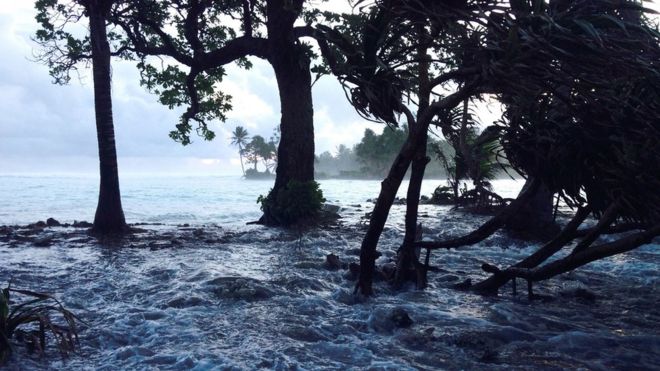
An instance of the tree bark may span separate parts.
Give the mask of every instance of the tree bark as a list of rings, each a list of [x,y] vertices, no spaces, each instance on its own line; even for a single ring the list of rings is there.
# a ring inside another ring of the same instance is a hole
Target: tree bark
[[[269,55],[268,59],[274,70],[278,86],[281,108],[281,119],[280,124],[281,136],[277,152],[278,160],[275,183],[271,193],[276,195],[279,190],[285,189],[290,181],[309,182],[314,180],[314,136],[312,88],[310,66],[310,58],[295,36],[293,26],[301,11],[303,0],[268,0],[267,5]],[[277,221],[266,211],[259,222],[268,225],[278,225]]]
[[[355,292],[360,291],[363,295],[368,296],[373,294],[372,282],[375,269],[375,261],[377,257],[377,245],[381,234],[400,185],[410,165],[413,156],[416,152],[415,139],[412,135],[409,135],[400,152],[397,156],[387,176],[381,184],[381,190],[371,215],[368,230],[361,244],[360,261],[360,272],[358,281],[355,288]]]
[[[305,182],[314,180],[314,149],[313,102],[312,98],[310,64],[309,58],[298,45],[291,45],[291,47],[279,53],[271,59],[278,85],[281,105],[281,137],[278,149],[278,163],[274,191],[286,186],[290,180]]]
[[[541,184],[528,203],[523,206],[507,223],[506,228],[518,237],[528,239],[533,239],[545,241],[549,240],[559,232],[559,227],[555,222],[553,216],[553,194],[545,185]],[[528,179],[523,187],[522,192],[530,185],[531,179]]]
[[[426,155],[426,151],[428,134],[428,127],[418,128],[421,143],[416,151],[412,166],[407,196],[405,223],[406,227],[403,244],[399,253],[395,278],[395,285],[401,285],[408,277],[408,272],[414,269],[417,274],[417,284],[418,288],[423,288],[425,283],[420,271],[418,256],[415,252],[415,239],[418,234],[418,213],[421,190],[421,186],[423,179],[426,166],[430,160]]]
[[[100,169],[100,180],[99,197],[94,221],[93,230],[99,233],[119,233],[127,230],[121,201],[112,109],[111,86],[111,52],[107,36],[105,20],[110,6],[108,1],[95,0],[88,2],[88,9],[90,25],[90,35],[92,51],[95,114],[96,122]]]
[[[415,239],[419,234],[417,221],[422,182],[426,166],[430,160],[427,156],[428,127],[429,123],[418,120],[409,129],[411,135],[416,138],[418,143],[412,163],[411,174],[407,194],[405,222],[405,232],[403,244],[399,252],[395,277],[395,283],[398,287],[406,280],[409,272],[414,270],[416,274],[416,283],[418,288],[423,288],[426,283],[425,273],[420,265],[418,254],[416,254]],[[420,41],[417,51],[417,56],[420,62],[417,67],[418,73],[419,86],[417,94],[419,98],[417,116],[422,118],[424,111],[429,109],[431,90],[429,76],[429,58],[426,45],[427,33],[424,27],[418,26],[416,30]]]

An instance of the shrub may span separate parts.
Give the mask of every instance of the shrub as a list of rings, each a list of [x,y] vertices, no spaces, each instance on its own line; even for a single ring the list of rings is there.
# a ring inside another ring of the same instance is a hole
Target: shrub
[[[77,317],[72,313],[63,307],[59,301],[50,295],[26,290],[13,289],[10,284],[0,292],[0,366],[4,363],[12,352],[12,346],[10,340],[14,337],[18,340],[23,342],[31,349],[43,354],[47,344],[47,338],[52,336],[58,349],[63,356],[76,349],[74,345],[78,342],[76,324]]]
[[[325,200],[318,183],[314,181],[304,182],[300,182],[292,180],[282,189],[277,192],[271,190],[267,196],[259,196],[257,202],[261,204],[261,208],[268,223],[266,224],[277,224],[285,226],[289,226],[298,222],[304,219],[317,217]]]

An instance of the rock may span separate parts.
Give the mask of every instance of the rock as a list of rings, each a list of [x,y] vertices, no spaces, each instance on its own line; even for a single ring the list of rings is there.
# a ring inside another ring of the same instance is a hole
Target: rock
[[[38,222],[28,225],[28,228],[33,229],[41,229],[46,227],[47,226],[46,222],[42,221],[38,221]]]
[[[390,318],[397,328],[405,328],[410,327],[413,323],[413,321],[405,310],[401,308],[395,308],[392,313]]]
[[[360,269],[360,265],[358,263],[352,262],[348,264],[348,270],[347,279],[352,281],[356,280],[359,276]]]
[[[74,221],[74,224],[73,222],[72,227],[77,228],[89,228],[93,227],[93,224],[85,221]]]
[[[55,219],[51,217],[46,220],[46,224],[48,227],[52,227],[61,226],[61,223]]]
[[[353,248],[355,249],[350,249],[346,251],[346,254],[350,255],[359,256],[361,252],[362,251],[358,248]]]
[[[414,323],[404,308],[397,307],[395,308],[377,308],[373,310],[368,319],[367,322],[370,328],[377,332],[384,333],[391,333],[398,328],[406,328],[411,326]]]
[[[593,302],[597,299],[597,295],[593,292],[583,287],[572,288],[563,290],[560,294],[565,297],[572,297],[586,301]]]
[[[343,289],[339,289],[332,294],[333,299],[340,303],[348,305],[352,305],[364,302],[367,298],[359,294],[354,294],[352,290]]]
[[[340,261],[338,256],[334,254],[328,254],[326,257],[325,266],[327,269],[332,270],[336,270],[340,269],[341,265]]]
[[[206,304],[206,302],[201,298],[194,296],[187,297],[183,296],[179,296],[169,301],[166,305],[167,307],[180,308],[186,308],[198,306]]]
[[[394,278],[394,277],[396,273],[396,264],[392,262],[384,264],[383,264],[377,272],[382,280],[387,281]]]
[[[52,245],[54,239],[54,235],[47,235],[36,238],[33,243],[35,247],[47,247]]]
[[[265,300],[277,295],[277,292],[261,284],[258,280],[241,277],[219,277],[208,282],[212,292],[219,298],[224,298],[250,301]]]
[[[438,277],[438,280],[442,282],[454,282],[459,280],[460,279],[458,276],[451,274],[448,274]]]
[[[330,204],[323,204],[322,206],[322,210],[329,213],[336,214],[339,212],[340,208],[339,206]]]

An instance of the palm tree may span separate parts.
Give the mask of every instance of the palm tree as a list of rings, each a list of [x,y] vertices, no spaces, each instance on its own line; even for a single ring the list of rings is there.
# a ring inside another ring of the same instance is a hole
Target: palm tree
[[[232,133],[231,144],[238,146],[239,150],[239,154],[243,176],[245,176],[245,172],[243,162],[243,157],[244,147],[247,143],[248,139],[249,139],[247,130],[240,126],[236,126],[235,130]]]
[[[112,47],[113,36],[108,34],[107,24],[113,6],[119,3],[115,0],[84,0],[68,1],[38,1],[34,4],[38,13],[37,19],[41,26],[36,35],[36,41],[43,49],[37,60],[49,66],[50,73],[56,84],[65,84],[69,82],[72,71],[76,71],[76,65],[80,62],[91,62],[92,66],[95,118],[99,158],[100,181],[98,202],[93,225],[93,232],[103,234],[121,233],[128,231],[121,201],[112,107],[111,74],[111,57],[123,54]],[[77,22],[86,17],[89,22],[89,32],[80,39],[67,31],[67,26]]]
[[[113,2],[108,0],[97,0],[95,1],[81,1],[88,14],[90,25],[90,38],[91,42],[95,108],[100,168],[100,185],[99,198],[93,226],[94,231],[102,233],[114,233],[126,231],[126,224],[121,202],[112,109],[110,60],[112,54],[106,29],[106,20],[110,12]]]

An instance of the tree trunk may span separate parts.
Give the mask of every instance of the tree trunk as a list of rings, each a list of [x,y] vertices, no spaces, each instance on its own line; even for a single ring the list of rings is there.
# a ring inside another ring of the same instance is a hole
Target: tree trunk
[[[98,0],[89,2],[88,9],[90,24],[90,33],[92,52],[95,111],[100,168],[100,184],[98,204],[95,216],[93,230],[100,233],[118,233],[126,230],[126,224],[121,202],[112,110],[111,85],[111,70],[110,66],[111,52],[106,32],[105,17],[109,8],[106,2]]]
[[[410,278],[409,273],[413,271],[417,272],[416,280],[418,288],[425,286],[424,278],[420,276],[418,256],[416,253],[415,240],[419,232],[417,222],[420,196],[422,183],[426,166],[430,160],[426,155],[428,128],[425,126],[418,129],[422,131],[417,135],[421,136],[421,143],[417,150],[413,161],[407,196],[405,223],[406,228],[403,243],[398,256],[395,284],[399,286],[405,281]]]
[[[239,155],[241,166],[242,172],[244,177],[245,177],[245,173],[243,161],[243,157],[242,155],[243,151],[242,147],[239,142]]]
[[[421,289],[426,285],[426,276],[419,265],[419,257],[416,253],[415,241],[421,232],[417,223],[421,187],[426,166],[430,160],[427,156],[428,122],[421,122],[419,119],[428,108],[430,103],[431,88],[429,82],[429,57],[427,53],[426,43],[422,42],[417,49],[417,56],[420,61],[417,68],[419,83],[418,94],[419,100],[418,104],[417,121],[413,127],[409,128],[411,135],[416,138],[418,143],[412,164],[412,169],[407,194],[404,241],[399,253],[395,278],[395,283],[398,287],[409,278],[409,272],[414,271],[417,287]],[[417,30],[419,41],[427,39],[426,29],[418,25]]]
[[[278,164],[277,163],[275,184],[270,194],[276,195],[279,190],[285,189],[290,181],[309,182],[314,180],[314,149],[313,104],[310,65],[310,59],[304,48],[297,40],[293,32],[293,25],[302,10],[302,0],[272,0],[267,2],[267,23],[270,52],[268,59],[274,70],[278,86],[281,106],[280,141],[277,152]],[[266,210],[259,222],[268,225],[277,225],[277,221]]]
[[[278,149],[278,163],[274,190],[285,187],[290,180],[305,182],[314,180],[314,147],[313,105],[311,85],[310,60],[299,45],[291,45],[289,49],[283,50],[272,58],[271,62],[274,69],[279,90],[281,109],[281,137]]]
[[[520,238],[547,241],[556,235],[560,229],[554,220],[553,213],[553,193],[542,183],[527,204],[524,205],[507,223],[506,228],[515,235]],[[526,182],[521,193],[531,184],[532,179],[530,177]]]
[[[409,167],[419,145],[420,139],[417,130],[414,135],[412,131],[411,132],[391,167],[387,177],[381,184],[381,190],[371,215],[368,229],[361,245],[360,262],[360,272],[355,291],[360,291],[363,295],[368,296],[373,295],[372,283],[375,270],[375,261],[377,257],[377,245],[398,190],[401,183]]]

